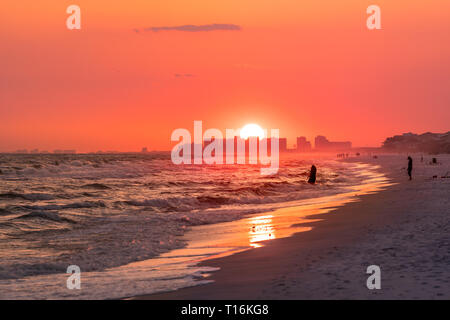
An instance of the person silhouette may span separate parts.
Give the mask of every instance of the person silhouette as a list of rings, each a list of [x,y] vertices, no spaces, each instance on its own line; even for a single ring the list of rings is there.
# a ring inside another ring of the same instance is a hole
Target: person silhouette
[[[315,165],[312,165],[310,172],[309,179],[308,178],[308,183],[313,184],[315,184],[316,180],[317,167],[316,169]]]
[[[411,157],[409,155],[408,157],[408,166],[407,171],[409,176],[409,180],[412,180],[412,173],[413,161]]]

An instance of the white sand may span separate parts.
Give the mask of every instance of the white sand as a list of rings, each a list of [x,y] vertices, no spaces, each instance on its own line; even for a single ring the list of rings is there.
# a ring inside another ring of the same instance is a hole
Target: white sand
[[[446,164],[433,166],[420,162],[420,157],[416,154],[412,181],[407,180],[405,170],[399,169],[405,166],[405,157],[394,157],[383,156],[370,162],[379,162],[399,184],[393,187],[391,192],[387,192],[374,203],[372,209],[385,211],[381,216],[388,219],[364,225],[365,234],[352,243],[332,248],[314,262],[307,263],[302,269],[296,270],[274,280],[270,290],[266,291],[265,298],[283,298],[294,299],[298,298],[379,299],[450,299],[450,178],[444,179],[440,177],[450,171],[450,156],[438,156],[438,160]],[[381,267],[381,290],[368,290],[365,284],[368,275],[363,273],[367,266],[373,264]],[[359,204],[364,208],[364,201]],[[438,178],[432,179],[435,174]]]

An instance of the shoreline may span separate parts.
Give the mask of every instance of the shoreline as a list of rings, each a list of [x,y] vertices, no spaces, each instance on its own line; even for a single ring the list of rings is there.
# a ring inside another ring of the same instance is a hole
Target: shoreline
[[[268,240],[288,237],[297,232],[306,231],[311,228],[299,226],[300,222],[311,221],[304,218],[312,213],[323,213],[354,199],[356,194],[361,194],[379,187],[388,181],[375,166],[358,163],[340,163],[336,160],[322,159],[318,164],[326,178],[316,187],[305,184],[304,193],[296,194],[283,193],[289,201],[270,202],[266,205],[263,197],[262,206],[259,202],[225,210],[222,217],[217,215],[211,217],[219,220],[214,223],[208,223],[211,219],[180,213],[175,222],[181,224],[190,224],[189,219],[195,219],[190,227],[178,232],[173,240],[182,241],[184,245],[161,254],[156,257],[139,260],[113,267],[97,270],[87,270],[81,265],[83,290],[66,291],[66,272],[51,272],[47,274],[36,273],[18,280],[6,278],[0,281],[3,293],[1,297],[20,299],[31,299],[35,298],[52,299],[115,299],[164,292],[211,282],[207,276],[219,268],[198,266],[199,262],[227,256],[266,244]],[[137,240],[128,248],[149,251],[152,247],[147,247],[148,242],[140,243],[138,235],[132,237]],[[172,245],[160,236],[157,240],[161,246]],[[145,215],[131,215],[131,221],[141,220]],[[299,181],[302,180],[304,167],[300,160]],[[337,185],[343,184],[343,188],[336,188],[336,183],[327,183],[331,180],[338,179]],[[146,223],[149,233],[154,224]],[[67,263],[72,264],[77,262],[72,259]],[[87,256],[94,254],[87,251]],[[207,223],[201,223],[203,218]],[[108,253],[103,259],[108,258]]]
[[[322,219],[318,221],[303,223],[301,227],[313,227],[312,231],[297,233],[290,237],[266,241],[263,247],[238,253],[225,257],[203,261],[198,266],[221,268],[207,277],[214,283],[180,289],[175,291],[133,297],[129,299],[189,299],[193,300],[242,299],[446,299],[450,297],[450,275],[445,272],[450,266],[447,250],[449,246],[448,205],[449,200],[445,198],[450,183],[443,182],[444,188],[434,188],[435,181],[428,179],[426,164],[423,169],[418,165],[415,171],[423,174],[410,182],[404,177],[404,173],[398,170],[403,164],[403,156],[380,156],[379,159],[367,158],[353,158],[345,161],[359,161],[380,165],[384,174],[396,184],[374,194],[358,196],[358,201],[349,203],[320,215],[308,215],[308,219]],[[380,265],[382,276],[382,290],[368,290],[366,286],[366,268],[371,264]],[[416,197],[426,191],[435,199]],[[431,260],[414,258],[429,254]],[[439,250],[433,251],[433,244],[438,246]],[[435,226],[439,220],[444,227]],[[433,212],[432,217],[422,213]]]

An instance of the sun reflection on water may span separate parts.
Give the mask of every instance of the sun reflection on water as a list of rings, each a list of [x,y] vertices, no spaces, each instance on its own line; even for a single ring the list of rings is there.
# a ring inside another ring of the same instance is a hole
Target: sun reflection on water
[[[276,238],[275,230],[273,226],[272,221],[273,215],[266,215],[264,216],[260,216],[248,219],[250,225],[249,236],[250,247],[251,246],[255,248],[262,247],[258,242],[274,239]]]

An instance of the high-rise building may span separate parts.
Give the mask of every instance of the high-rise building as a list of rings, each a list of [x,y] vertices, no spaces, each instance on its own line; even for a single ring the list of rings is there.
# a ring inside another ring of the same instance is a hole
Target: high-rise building
[[[279,150],[280,154],[282,152],[287,152],[287,138],[279,138]]]
[[[315,139],[315,149],[319,151],[332,151],[347,150],[352,148],[352,144],[350,141],[340,142],[336,142],[330,141],[324,136],[317,136]]]
[[[58,150],[54,150],[53,153],[56,154],[76,154],[76,150],[62,150],[56,149]]]
[[[311,150],[311,143],[308,141],[307,141],[306,137],[297,137],[297,151],[300,152],[310,152]]]

